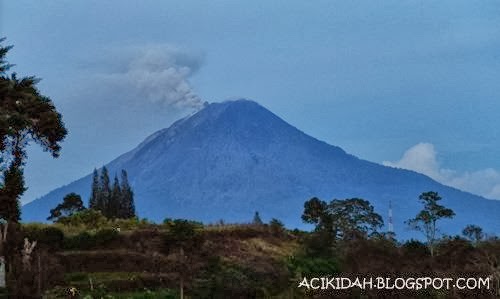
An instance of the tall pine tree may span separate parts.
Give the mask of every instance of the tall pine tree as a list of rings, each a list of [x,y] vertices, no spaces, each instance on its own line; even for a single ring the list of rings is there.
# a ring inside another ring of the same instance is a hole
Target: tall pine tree
[[[121,183],[116,175],[115,175],[112,187],[110,184],[109,173],[106,167],[103,167],[101,174],[94,168],[91,195],[89,201],[89,208],[100,211],[105,217],[113,219],[115,218],[126,219],[136,217],[135,210],[134,197],[132,189],[128,181],[128,176],[126,171],[122,169],[121,176]]]
[[[121,212],[122,208],[121,209],[122,204],[121,203],[122,193],[118,179],[116,175],[115,176],[113,185],[109,199],[107,210],[108,210],[109,216],[111,218],[123,218],[120,212]]]
[[[123,214],[121,216],[124,218],[132,218],[136,216],[135,209],[134,197],[132,189],[128,181],[128,176],[126,170],[122,170],[121,177],[121,188],[122,194],[121,205],[123,210]]]
[[[93,176],[91,188],[91,195],[89,201],[89,208],[97,210],[98,208],[98,198],[100,194],[99,177],[99,175],[97,169],[94,169],[93,174]]]
[[[99,194],[97,202],[97,210],[100,210],[103,214],[105,216],[109,218],[110,214],[108,207],[109,202],[111,193],[110,182],[108,171],[106,167],[104,166],[101,173],[99,185],[100,194]]]

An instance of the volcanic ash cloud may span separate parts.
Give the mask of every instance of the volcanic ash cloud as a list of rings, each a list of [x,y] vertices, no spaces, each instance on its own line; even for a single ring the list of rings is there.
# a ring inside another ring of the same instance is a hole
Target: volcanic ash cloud
[[[124,50],[121,55],[125,57],[118,57],[118,69],[114,72],[103,75],[102,78],[116,87],[125,89],[127,93],[139,99],[146,99],[152,103],[158,103],[166,106],[178,108],[186,108],[196,110],[201,109],[205,104],[193,89],[188,79],[198,70],[202,63],[201,55],[195,55],[178,47],[167,45],[154,45],[150,46],[138,47]]]

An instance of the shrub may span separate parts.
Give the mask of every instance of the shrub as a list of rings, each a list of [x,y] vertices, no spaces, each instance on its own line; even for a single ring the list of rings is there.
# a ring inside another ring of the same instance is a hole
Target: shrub
[[[168,229],[171,229],[177,225],[178,226],[188,226],[188,225],[197,230],[200,230],[204,228],[204,224],[201,222],[192,220],[180,219],[165,218],[163,221],[163,226]]]
[[[168,230],[164,237],[166,242],[181,243],[189,242],[194,241],[201,236],[200,232],[204,225],[198,222],[181,219],[172,220],[164,221],[164,225]]]
[[[110,297],[106,295],[109,293],[105,284],[101,283],[95,288],[94,289],[91,293],[92,298],[113,298],[115,297]]]
[[[29,226],[24,228],[24,236],[32,241],[36,240],[38,244],[42,244],[49,247],[54,248],[61,248],[63,244],[64,238],[64,233],[59,229],[55,227],[49,226],[43,227],[33,226],[29,227]]]
[[[61,218],[58,222],[64,225],[76,226],[83,225],[89,228],[95,229],[104,226],[108,222],[107,218],[100,213],[102,212],[91,209],[89,209],[76,213],[71,216]]]
[[[270,221],[269,226],[270,232],[275,236],[281,236],[285,231],[284,224],[279,220],[275,218],[274,218]]]
[[[227,225],[219,227],[212,226],[205,230],[204,233],[211,236],[218,236],[226,238],[232,238],[240,240],[242,239],[246,239],[260,237],[268,234],[268,230],[267,225],[257,226],[250,224],[230,224],[232,225]]]
[[[192,249],[202,244],[204,240],[204,237],[200,230],[204,227],[198,222],[190,221],[182,219],[178,219],[171,221],[166,221],[165,225],[168,230],[164,235],[163,240],[167,254],[173,245],[175,246],[183,248],[186,250]]]
[[[299,274],[302,276],[319,276],[327,274],[334,274],[339,272],[338,262],[333,258],[315,257],[300,255],[298,256],[288,258],[287,264],[288,268],[291,273]]]
[[[117,230],[113,229],[102,229],[97,232],[94,237],[95,241],[95,245],[103,245],[107,243],[116,239],[118,239],[117,238],[119,234]]]
[[[194,280],[191,292],[194,298],[271,298],[270,293],[281,290],[282,286],[277,280],[281,279],[275,275],[271,281],[265,273],[257,273],[251,268],[245,268],[235,264],[231,264],[221,261],[220,258],[211,257],[205,270]]]
[[[69,289],[68,287],[58,286],[54,288],[45,292],[44,297],[49,298],[68,298],[69,294]]]
[[[112,225],[114,228],[118,228],[121,230],[134,230],[140,227],[141,227],[141,221],[136,217],[132,217],[134,218],[124,219],[114,219],[112,223]]]
[[[419,241],[412,239],[403,244],[401,247],[404,254],[412,256],[425,256],[430,254],[428,247],[423,243]]]
[[[82,232],[77,235],[65,238],[64,241],[64,248],[69,250],[90,249],[94,244],[92,235],[91,235],[87,232]]]
[[[92,249],[97,247],[102,246],[118,238],[119,234],[115,229],[103,229],[98,231],[93,235],[85,231],[78,234],[74,236],[66,237],[64,240],[64,248],[68,250],[85,250]]]

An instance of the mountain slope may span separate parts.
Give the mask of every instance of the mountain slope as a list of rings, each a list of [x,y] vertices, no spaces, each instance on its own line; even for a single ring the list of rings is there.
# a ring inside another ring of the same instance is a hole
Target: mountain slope
[[[500,201],[489,200],[442,185],[423,175],[410,171],[392,168],[359,159],[344,152],[341,148],[327,144],[303,133],[255,102],[242,100],[211,104],[192,116],[179,120],[167,129],[160,130],[149,137],[136,148],[112,161],[107,166],[111,174],[126,168],[136,195],[136,205],[139,215],[156,221],[179,217],[214,222],[222,219],[226,221],[249,221],[255,211],[259,211],[265,220],[275,217],[292,227],[302,226],[300,217],[304,201],[314,196],[327,200],[334,198],[360,197],[369,200],[381,215],[387,215],[388,203],[392,201],[396,234],[408,235],[403,222],[416,214],[421,207],[417,199],[420,193],[431,190],[439,192],[444,197],[443,204],[453,209],[457,215],[455,219],[444,223],[444,231],[457,234],[467,223],[481,225],[488,233],[500,232]],[[23,221],[44,220],[55,205],[69,192],[78,192],[84,199],[89,197],[91,175],[57,189],[23,207]]]

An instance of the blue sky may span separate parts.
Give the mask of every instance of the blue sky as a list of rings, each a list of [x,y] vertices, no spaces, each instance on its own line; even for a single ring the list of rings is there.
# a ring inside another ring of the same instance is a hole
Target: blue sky
[[[241,97],[255,100],[301,130],[367,160],[420,171],[442,182],[465,190],[500,199],[500,139],[498,118],[500,109],[500,4],[496,1],[173,1],[0,1],[0,36],[7,36],[7,43],[15,46],[8,58],[20,75],[36,75],[44,80],[39,85],[41,92],[51,97],[62,114],[70,134],[64,144],[61,159],[54,160],[33,145],[26,169],[28,189],[23,200],[28,201],[86,174],[132,148],[154,131],[166,127],[179,117],[189,114],[204,101],[214,102]]]

